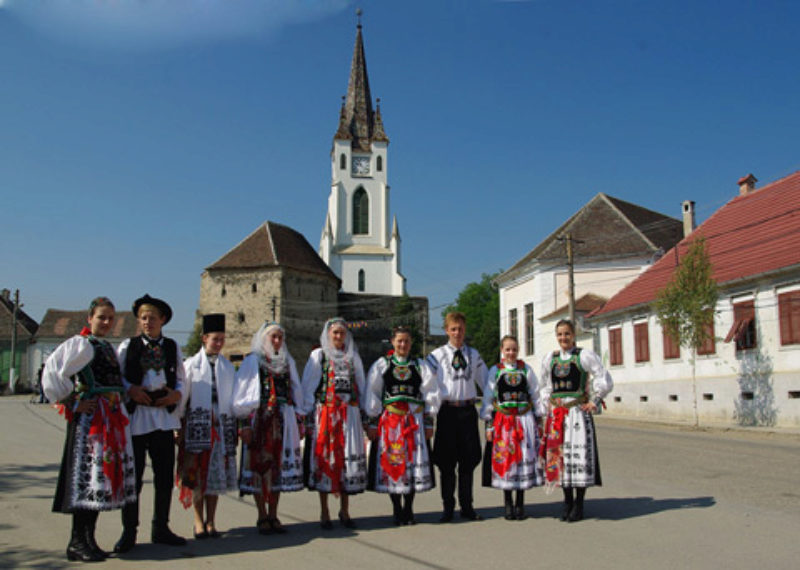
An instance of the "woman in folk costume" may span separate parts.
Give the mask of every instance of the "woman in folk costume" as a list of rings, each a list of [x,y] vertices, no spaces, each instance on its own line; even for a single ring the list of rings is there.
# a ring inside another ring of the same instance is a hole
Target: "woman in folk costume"
[[[115,509],[136,501],[135,470],[128,417],[121,399],[124,390],[115,350],[103,337],[111,330],[115,315],[114,305],[108,298],[98,297],[91,302],[88,317],[89,327],[60,345],[46,361],[42,379],[43,391],[50,402],[59,402],[68,423],[64,450],[53,507],[53,512],[72,513],[72,534],[66,553],[68,559],[86,562],[102,561],[109,555],[99,548],[95,540],[95,528],[99,511]]]
[[[486,434],[486,449],[483,460],[483,486],[501,489],[504,494],[505,518],[509,520],[523,520],[527,517],[524,507],[524,490],[542,485],[543,477],[538,458],[539,441],[537,419],[545,414],[545,409],[541,404],[537,379],[530,366],[518,359],[519,346],[516,337],[506,335],[501,341],[501,362],[490,369],[484,394],[480,415],[487,423]],[[511,495],[516,490],[516,501]]]
[[[264,323],[253,337],[250,354],[244,359],[237,373],[237,388],[234,406],[238,417],[249,417],[242,431],[243,444],[240,489],[242,493],[253,494],[258,511],[257,530],[262,534],[287,532],[276,515],[280,493],[298,491],[303,488],[302,463],[298,423],[303,419],[295,413],[301,405],[303,397],[295,362],[288,351],[283,328],[276,323]]]
[[[416,492],[428,491],[435,486],[428,441],[433,434],[433,419],[438,411],[440,400],[436,377],[422,360],[410,357],[412,342],[410,329],[401,326],[394,328],[391,341],[394,350],[373,364],[368,372],[365,402],[365,411],[372,419],[367,433],[372,441],[369,458],[368,488],[383,493],[389,493],[393,507],[394,524],[399,525],[416,524],[413,513],[413,502]]]
[[[571,321],[561,319],[556,326],[556,336],[560,348],[544,358],[541,369],[542,384],[539,397],[548,408],[548,412],[540,454],[545,460],[545,477],[548,490],[557,484],[563,488],[564,505],[561,521],[575,522],[583,519],[583,506],[586,488],[602,484],[597,449],[593,413],[600,413],[603,399],[613,388],[612,378],[603,366],[600,357],[591,350],[575,347],[575,328]]]
[[[325,322],[320,341],[321,347],[312,351],[303,373],[304,406],[307,414],[313,412],[313,424],[307,437],[304,452],[304,462],[308,488],[319,490],[321,510],[321,527],[326,530],[333,528],[328,507],[328,494],[333,493],[340,496],[340,506],[339,517],[341,524],[347,528],[356,528],[349,514],[349,495],[363,492],[366,486],[366,456],[361,414],[359,403],[364,393],[365,381],[362,363],[344,319],[336,317]]]
[[[236,488],[236,465],[237,427],[232,405],[235,375],[234,366],[220,353],[225,341],[225,314],[209,314],[202,317],[202,336],[203,348],[185,361],[187,404],[179,450],[177,472],[177,484],[180,490],[180,500],[185,508],[194,507],[194,534],[195,539],[216,538],[220,536],[215,524],[215,516],[219,495]]]

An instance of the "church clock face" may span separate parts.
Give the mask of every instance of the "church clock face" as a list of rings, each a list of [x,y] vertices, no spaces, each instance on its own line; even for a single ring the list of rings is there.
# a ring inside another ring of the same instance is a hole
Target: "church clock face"
[[[353,156],[351,161],[352,171],[352,175],[363,176],[369,175],[370,171],[370,157],[363,157]]]

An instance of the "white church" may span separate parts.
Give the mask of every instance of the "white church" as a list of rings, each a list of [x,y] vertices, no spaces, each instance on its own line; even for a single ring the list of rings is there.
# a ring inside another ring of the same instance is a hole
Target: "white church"
[[[341,280],[342,292],[388,295],[403,295],[406,291],[406,281],[401,272],[400,246],[401,242],[396,218],[390,219],[390,187],[388,183],[388,138],[384,130],[378,98],[374,109],[369,85],[361,26],[359,21],[350,73],[347,94],[343,99],[338,127],[333,139],[331,155],[331,189],[328,201],[328,210],[320,241],[319,255]]]

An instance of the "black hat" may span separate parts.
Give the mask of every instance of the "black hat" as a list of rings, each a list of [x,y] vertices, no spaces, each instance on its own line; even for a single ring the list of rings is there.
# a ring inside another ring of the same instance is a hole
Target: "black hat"
[[[219,313],[211,314],[203,315],[202,324],[202,333],[205,334],[220,332],[225,333],[225,314]]]
[[[168,323],[172,317],[172,311],[169,305],[163,300],[151,297],[148,293],[134,301],[132,308],[134,314],[138,319],[138,313],[141,306],[147,304],[155,306],[160,312],[164,318],[164,324]]]

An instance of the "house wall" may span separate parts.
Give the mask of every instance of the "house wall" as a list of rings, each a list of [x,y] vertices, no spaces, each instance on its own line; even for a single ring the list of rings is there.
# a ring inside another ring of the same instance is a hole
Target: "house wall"
[[[701,422],[747,425],[774,425],[786,427],[800,427],[800,344],[781,346],[778,309],[778,292],[800,282],[799,274],[772,281],[762,281],[725,289],[716,306],[715,324],[716,354],[697,356],[695,369],[698,417]],[[606,400],[608,412],[617,415],[651,419],[694,421],[694,397],[690,351],[681,347],[681,359],[664,360],[663,355],[662,330],[655,316],[645,309],[616,316],[596,319],[600,332],[601,355],[607,364],[609,355],[609,325],[622,324],[623,364],[608,368],[615,382],[614,390]],[[734,322],[732,301],[739,296],[753,294],[756,314],[757,348],[736,352],[734,342],[723,342]],[[634,341],[633,320],[647,316],[651,360],[641,363],[634,362]]]

